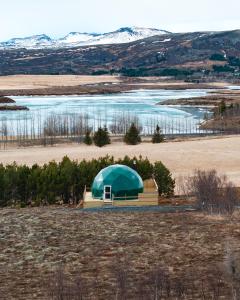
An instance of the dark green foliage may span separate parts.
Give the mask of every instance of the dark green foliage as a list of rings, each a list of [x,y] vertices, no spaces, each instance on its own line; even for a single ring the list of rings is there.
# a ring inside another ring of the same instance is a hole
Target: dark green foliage
[[[68,157],[64,157],[61,163],[51,162],[43,166],[33,165],[31,168],[25,165],[19,166],[15,164],[4,166],[0,163],[0,207],[11,206],[19,206],[53,204],[61,202],[66,204],[71,203],[77,203],[82,199],[85,186],[89,188],[92,184],[95,177],[102,169],[113,164],[121,164],[129,166],[139,173],[143,180],[150,179],[154,175],[156,180],[160,187],[161,195],[170,195],[173,190],[170,185],[173,184],[170,173],[160,162],[153,165],[147,158],[143,159],[140,155],[139,159],[136,157],[130,158],[127,156],[122,159],[116,160],[112,157],[107,156],[98,159],[94,159],[90,161],[71,161]]]
[[[221,66],[217,65],[214,65],[213,68],[214,72],[220,73],[223,72],[234,72],[234,68],[233,68],[228,65]]]
[[[232,56],[228,58],[229,65],[234,66],[240,67],[240,58],[238,57],[237,57]]]
[[[179,69],[171,68],[168,68],[161,70],[158,75],[159,76],[172,76],[176,77],[181,76],[188,76],[193,74],[194,72],[193,70],[187,69]]]
[[[227,109],[226,104],[224,100],[222,100],[219,106],[219,114],[222,115],[226,110]]]
[[[139,158],[139,159],[136,157],[130,158],[127,156],[125,156],[124,159],[119,159],[118,162],[119,164],[126,165],[133,169],[137,171],[143,180],[145,180],[151,178],[153,173],[153,166],[147,158],[143,159],[141,155]]]
[[[227,108],[226,104],[224,100],[222,100],[218,106],[214,109],[214,115],[215,117],[222,116],[223,116],[223,115],[227,109]]]
[[[149,76],[148,73],[148,69],[145,68],[133,69],[122,68],[119,72],[122,76],[134,77]]]
[[[210,60],[217,61],[226,61],[226,59],[223,54],[218,53],[214,53],[216,54],[211,55]]]
[[[93,140],[95,145],[99,147],[103,147],[104,146],[111,143],[108,131],[106,125],[104,128],[100,127],[97,129],[99,130],[94,133],[94,135]]]
[[[167,68],[159,68],[161,69],[153,68],[146,68],[130,69],[124,68],[118,71],[121,75],[131,77],[138,77],[157,76],[172,76],[176,77],[181,76],[188,76],[193,74],[194,72],[193,70],[187,69]]]
[[[214,112],[214,116],[217,117],[221,116],[224,120],[224,118],[239,117],[240,115],[240,104],[236,103],[231,103],[230,105],[226,105],[225,101],[221,101],[219,105],[215,108]]]
[[[133,122],[130,127],[126,133],[124,138],[124,142],[127,144],[132,145],[136,145],[140,143],[141,143],[141,139],[139,130],[138,129]]]
[[[86,145],[92,145],[92,141],[91,134],[90,130],[87,130],[83,141]]]
[[[152,143],[160,143],[164,141],[164,136],[162,135],[160,127],[159,127],[157,124],[156,129],[152,138]]]
[[[93,72],[92,71],[92,75],[96,76],[100,75],[104,75],[109,74],[109,71],[107,70],[98,70]]]
[[[153,175],[158,187],[158,192],[159,196],[168,197],[172,196],[174,193],[175,181],[172,177],[171,173],[170,172],[162,163],[163,162],[157,162],[154,164],[153,171]]]

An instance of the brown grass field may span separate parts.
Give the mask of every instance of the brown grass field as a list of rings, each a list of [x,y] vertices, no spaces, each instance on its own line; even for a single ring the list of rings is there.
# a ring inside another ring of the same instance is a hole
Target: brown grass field
[[[230,137],[204,138],[182,141],[175,141],[158,144],[145,143],[135,146],[131,146],[118,142],[112,144],[102,148],[92,146],[88,146],[81,144],[59,145],[52,147],[34,147],[0,150],[0,163],[7,164],[12,163],[15,161],[19,164],[24,164],[31,165],[37,163],[42,165],[52,160],[60,161],[66,155],[73,159],[89,159],[96,158],[108,155],[118,158],[128,155],[131,157],[141,155],[149,158],[152,162],[160,160],[169,168],[175,177],[190,175],[196,169],[200,169],[204,170],[215,169],[220,173],[225,174],[238,186],[240,186],[240,136],[228,136]]]
[[[178,80],[169,80],[168,78],[160,77],[148,77],[130,78],[106,75],[97,76],[75,75],[12,75],[10,76],[1,76],[0,81],[0,94],[3,95],[13,96],[22,95],[59,95],[63,94],[67,95],[72,94],[104,93],[109,92],[118,92],[132,90],[141,88],[150,89],[157,89],[161,88],[166,89],[186,89],[190,88],[195,89],[201,88],[222,89],[230,83],[224,82],[212,82],[200,84],[188,83]]]
[[[66,86],[75,86],[89,84],[97,84],[107,82],[119,82],[118,77],[114,76],[94,76],[72,75],[55,75],[57,76],[51,75],[14,75],[10,76],[2,76],[0,79],[0,90],[36,89],[48,88],[52,87],[61,86],[61,87]]]
[[[193,282],[195,286],[194,290],[195,296],[188,296],[183,299],[232,299],[229,295],[231,290],[227,283],[221,283],[219,287],[222,298],[213,298],[213,283],[207,279],[210,273],[216,280],[218,274],[225,274],[225,264],[228,246],[239,252],[240,219],[238,214],[230,218],[214,216],[208,216],[198,213],[171,213],[165,214],[158,212],[119,212],[89,213],[67,208],[44,207],[46,208],[6,209],[0,210],[1,227],[0,234],[0,298],[5,300],[12,299],[26,300],[39,299],[53,299],[48,295],[50,282],[54,282],[57,276],[55,273],[61,264],[67,277],[73,279],[79,276],[88,285],[91,298],[73,298],[77,299],[124,299],[116,298],[115,289],[117,278],[114,272],[114,264],[123,264],[128,272],[128,293],[132,293],[131,283],[135,287],[139,285],[147,273],[158,267],[166,269],[170,276],[181,278],[187,285]],[[210,293],[201,298],[202,283]],[[149,299],[142,295],[133,297],[129,295],[126,299]],[[53,298],[57,299],[73,299],[71,298]],[[185,276],[189,277],[184,281]]]

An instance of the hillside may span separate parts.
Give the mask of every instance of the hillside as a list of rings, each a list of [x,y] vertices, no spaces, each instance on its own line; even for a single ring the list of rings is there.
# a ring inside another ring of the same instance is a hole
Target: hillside
[[[142,76],[155,75],[159,76],[196,77],[213,76],[222,77],[239,78],[240,70],[240,30],[235,31],[217,32],[204,32],[173,34],[167,34],[155,36],[129,43],[100,45],[75,47],[71,48],[41,49],[23,49],[0,50],[0,75],[19,74],[86,74],[91,75],[109,73],[118,73],[129,76]]]

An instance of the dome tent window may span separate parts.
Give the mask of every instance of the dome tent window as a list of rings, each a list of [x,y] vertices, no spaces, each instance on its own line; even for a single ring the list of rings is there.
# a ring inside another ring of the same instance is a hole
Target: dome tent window
[[[93,198],[103,200],[107,199],[126,200],[133,200],[138,199],[138,195],[143,192],[143,183],[142,179],[136,171],[124,165],[112,165],[100,171],[96,177],[94,181],[91,189]]]

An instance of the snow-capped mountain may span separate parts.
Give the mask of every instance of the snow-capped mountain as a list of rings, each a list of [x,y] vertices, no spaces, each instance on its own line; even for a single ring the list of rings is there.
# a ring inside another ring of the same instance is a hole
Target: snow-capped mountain
[[[30,49],[53,48],[66,48],[78,46],[106,44],[118,44],[131,42],[153,36],[158,35],[169,34],[169,32],[162,30],[149,28],[131,27],[125,27],[113,32],[100,34],[92,33],[87,33],[71,32],[66,36],[62,38],[58,39],[53,39],[46,35],[37,35],[24,38],[14,38],[4,42],[0,42],[0,49],[14,49],[23,48]]]
[[[53,41],[52,40],[50,37],[44,34],[40,35],[35,35],[30,37],[22,38],[14,38],[9,40],[5,42],[0,43],[0,48],[30,48],[28,49],[34,48],[38,48],[51,47]]]

